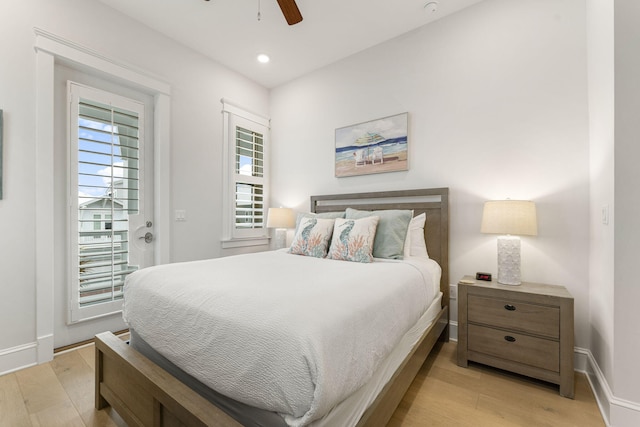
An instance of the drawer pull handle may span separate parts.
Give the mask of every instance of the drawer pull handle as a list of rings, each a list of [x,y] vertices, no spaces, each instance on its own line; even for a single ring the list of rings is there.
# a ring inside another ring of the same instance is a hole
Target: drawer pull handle
[[[507,310],[510,311],[515,311],[516,309],[515,305],[507,304],[503,307]]]
[[[504,339],[509,342],[515,342],[516,340],[517,339],[511,336],[505,336]]]

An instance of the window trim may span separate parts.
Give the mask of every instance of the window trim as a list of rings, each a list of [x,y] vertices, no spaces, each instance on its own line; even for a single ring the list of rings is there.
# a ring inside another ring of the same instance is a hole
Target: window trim
[[[252,178],[253,182],[259,181],[263,186],[265,220],[268,209],[269,187],[270,119],[261,115],[252,112],[224,98],[221,99],[223,120],[223,235],[221,244],[223,249],[264,245],[269,245],[269,234],[266,225],[261,228],[237,231],[235,227],[235,187],[237,181],[235,171],[235,124],[263,133],[264,149],[264,166],[262,178]]]

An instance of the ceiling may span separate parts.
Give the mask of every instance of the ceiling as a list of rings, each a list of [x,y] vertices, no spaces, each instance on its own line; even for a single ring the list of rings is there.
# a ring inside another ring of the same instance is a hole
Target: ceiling
[[[275,0],[99,0],[103,3],[127,15],[181,43],[269,88],[274,87],[353,54],[393,38],[479,2],[479,0],[296,0],[304,20],[293,26],[288,26]],[[256,58],[261,52],[271,57],[268,64],[259,63]],[[258,8],[262,19],[257,20]]]

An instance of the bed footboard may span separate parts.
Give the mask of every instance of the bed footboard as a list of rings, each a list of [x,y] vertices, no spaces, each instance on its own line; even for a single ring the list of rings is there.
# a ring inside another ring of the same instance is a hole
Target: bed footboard
[[[95,336],[96,357],[95,406],[98,410],[111,405],[130,427],[183,426],[205,426],[240,427],[239,423],[161,368],[156,365],[110,332],[106,332]]]
[[[96,353],[95,407],[99,410],[111,405],[126,422],[129,426],[150,427],[206,426],[239,427],[240,424],[214,405],[118,338],[109,331],[96,335],[95,340]],[[379,426],[387,423],[438,339],[447,339],[448,315],[448,307],[445,306],[436,318],[431,326],[424,334],[421,342],[405,360],[368,410],[361,417],[358,427]]]

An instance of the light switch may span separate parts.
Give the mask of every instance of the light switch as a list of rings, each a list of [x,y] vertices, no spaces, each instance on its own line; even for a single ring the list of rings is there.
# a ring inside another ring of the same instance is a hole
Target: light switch
[[[602,213],[602,224],[607,225],[609,224],[609,206],[607,205],[603,205],[601,215]]]
[[[176,210],[175,213],[175,220],[178,221],[186,221],[186,210]]]
[[[457,285],[453,284],[450,284],[450,299],[457,299],[458,290]]]

